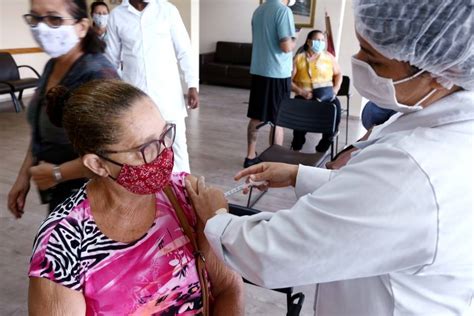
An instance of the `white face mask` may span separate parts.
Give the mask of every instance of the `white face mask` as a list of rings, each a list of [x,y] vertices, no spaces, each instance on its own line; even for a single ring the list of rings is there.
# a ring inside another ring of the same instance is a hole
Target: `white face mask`
[[[36,27],[32,27],[31,31],[36,41],[47,54],[54,58],[61,56],[67,53],[79,42],[79,38],[73,25],[62,25],[57,28],[52,28],[41,21]]]
[[[354,86],[361,95],[362,96],[378,105],[379,107],[405,113],[421,110],[423,108],[420,104],[430,97],[430,96],[437,91],[434,89],[412,106],[402,104],[397,101],[396,94],[395,85],[408,81],[422,74],[424,71],[422,70],[411,76],[402,80],[394,81],[391,79],[378,76],[369,64],[354,57],[352,57],[352,73]]]
[[[108,14],[103,15],[97,14],[93,14],[92,19],[96,26],[100,28],[105,28],[107,25],[108,18]]]
[[[289,0],[288,5],[289,7],[293,6],[296,2],[296,0]]]

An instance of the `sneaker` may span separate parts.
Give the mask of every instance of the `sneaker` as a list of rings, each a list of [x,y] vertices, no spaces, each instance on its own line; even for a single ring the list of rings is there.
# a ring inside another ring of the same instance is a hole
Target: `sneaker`
[[[245,158],[243,166],[245,168],[247,168],[253,165],[255,165],[262,162],[262,160],[258,157],[256,157],[252,159],[246,158]]]
[[[322,153],[326,152],[330,147],[331,145],[331,139],[329,138],[322,138],[316,147],[316,151]]]

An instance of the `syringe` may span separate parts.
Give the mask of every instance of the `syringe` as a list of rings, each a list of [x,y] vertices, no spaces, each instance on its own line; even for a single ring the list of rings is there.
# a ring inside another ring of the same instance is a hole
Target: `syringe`
[[[233,188],[225,192],[224,195],[226,197],[230,196],[247,188],[251,187],[255,187],[267,183],[267,181],[254,181],[250,179],[248,183],[244,183]]]

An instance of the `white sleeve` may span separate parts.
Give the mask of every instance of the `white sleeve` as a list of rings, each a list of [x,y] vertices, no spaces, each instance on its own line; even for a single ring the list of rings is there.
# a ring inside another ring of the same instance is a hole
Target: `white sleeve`
[[[431,263],[435,254],[437,235],[437,205],[430,181],[423,171],[407,153],[382,144],[374,145],[360,153],[326,183],[313,192],[300,198],[292,208],[274,213],[264,213],[248,217],[237,217],[227,214],[217,216],[208,221],[205,228],[205,233],[217,255],[248,280],[269,288],[275,288],[327,282],[378,275]]]
[[[299,198],[314,191],[318,188],[324,184],[329,181],[332,176],[336,171],[321,168],[299,165],[298,172],[296,180],[295,191],[297,197]]]
[[[105,55],[116,69],[121,70],[120,64],[121,60],[120,61],[121,55],[122,45],[115,20],[116,14],[112,11],[110,14],[109,19],[107,25],[106,46]]]
[[[198,59],[193,56],[194,52],[193,52],[190,39],[180,15],[176,7],[170,4],[170,19],[171,25],[170,29],[177,60],[178,60],[180,67],[184,74],[184,78],[188,88],[198,88],[199,82],[198,67],[197,65]]]

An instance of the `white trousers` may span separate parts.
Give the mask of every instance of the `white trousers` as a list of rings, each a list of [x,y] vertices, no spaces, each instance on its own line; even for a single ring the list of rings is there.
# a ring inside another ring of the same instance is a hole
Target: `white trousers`
[[[173,172],[185,172],[190,173],[189,155],[188,154],[186,136],[186,131],[185,118],[169,121],[168,122],[176,124],[176,133],[175,140],[173,145],[174,157],[174,165]]]

